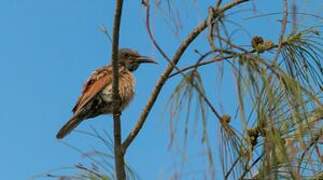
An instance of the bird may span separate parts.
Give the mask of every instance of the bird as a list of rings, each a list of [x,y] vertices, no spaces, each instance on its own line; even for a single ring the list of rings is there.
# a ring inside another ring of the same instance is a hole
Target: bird
[[[106,65],[97,69],[93,72],[85,83],[82,90],[81,94],[72,110],[73,114],[72,116],[58,132],[56,136],[57,139],[62,139],[80,124],[84,120],[96,117],[100,115],[106,114],[110,114],[113,112],[112,99],[112,64]],[[135,80],[133,72],[137,70],[142,63],[152,63],[156,64],[158,63],[148,56],[143,56],[133,49],[125,48],[118,49],[119,78],[119,91],[121,104],[120,107],[121,112],[129,103],[133,99],[135,88]]]

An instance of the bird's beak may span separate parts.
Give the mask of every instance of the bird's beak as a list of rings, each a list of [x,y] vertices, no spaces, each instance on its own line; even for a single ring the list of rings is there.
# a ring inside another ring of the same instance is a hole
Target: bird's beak
[[[153,60],[153,58],[145,56],[140,56],[136,58],[136,61],[140,63],[146,63],[159,64],[157,62]]]

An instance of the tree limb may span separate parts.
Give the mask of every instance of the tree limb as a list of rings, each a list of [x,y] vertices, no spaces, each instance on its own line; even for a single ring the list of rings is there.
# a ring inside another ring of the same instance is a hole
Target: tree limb
[[[118,60],[119,38],[119,33],[121,20],[123,0],[117,0],[115,6],[115,11],[113,28],[112,47],[112,58],[113,76],[112,87],[113,109],[114,132],[114,149],[115,169],[117,180],[125,180],[126,178],[124,163],[124,153],[122,148],[121,139],[121,128],[120,115],[121,117],[120,107],[119,82],[119,67]]]

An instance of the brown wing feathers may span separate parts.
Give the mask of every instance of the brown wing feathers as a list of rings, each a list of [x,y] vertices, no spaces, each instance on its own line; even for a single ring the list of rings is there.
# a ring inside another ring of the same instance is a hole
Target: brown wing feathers
[[[107,85],[112,82],[111,75],[108,74],[112,74],[112,70],[111,67],[107,67],[107,66],[97,70],[93,73],[89,79],[85,84],[82,91],[82,95],[79,98],[76,104],[73,108],[73,113],[75,113],[80,109],[99,92]]]
[[[87,103],[89,103],[93,97],[97,95],[102,89],[110,83],[112,82],[111,75],[108,73],[112,73],[111,68],[107,67],[104,67],[99,69],[92,74],[90,78],[85,84],[82,93],[72,111],[73,111],[74,115],[73,116],[59,131],[56,136],[59,140],[63,138],[81,123],[84,119],[84,117],[80,117],[80,113]]]

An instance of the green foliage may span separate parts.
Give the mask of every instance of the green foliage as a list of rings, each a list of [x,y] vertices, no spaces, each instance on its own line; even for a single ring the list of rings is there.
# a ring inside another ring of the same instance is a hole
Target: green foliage
[[[322,126],[323,110],[322,99],[323,73],[322,68],[323,40],[318,31],[311,28],[300,32],[292,34],[283,39],[281,50],[278,50],[279,46],[274,44],[270,41],[260,45],[264,48],[259,50],[259,45],[255,46],[255,51],[236,53],[228,62],[235,77],[239,109],[240,130],[234,129],[230,123],[230,115],[226,120],[219,118],[220,130],[220,156],[223,172],[225,178],[242,179],[246,177],[252,177],[257,179],[274,178],[288,178],[298,179],[313,174],[322,170],[318,164],[322,163],[322,158],[319,150],[321,145],[319,144],[323,131]],[[198,98],[202,95],[191,85],[193,82],[199,85],[199,89],[204,89],[200,75],[194,80],[192,73],[197,72],[197,68],[186,74],[188,76],[182,79],[175,89],[171,97],[172,104],[171,109],[178,113],[183,106],[191,107],[194,90]],[[203,113],[206,106],[203,97],[198,101]],[[280,53],[277,61],[268,52]],[[207,134],[208,128],[203,126],[203,134]],[[203,122],[207,122],[207,117],[202,115]],[[188,107],[187,118],[191,111]]]
[[[247,134],[247,139],[251,147],[255,146],[251,142],[254,138],[261,139],[257,144],[256,149],[251,149],[251,153],[260,152],[264,152],[262,161],[256,168],[258,172],[257,176],[262,178],[273,177],[277,178],[281,177],[298,178],[303,174],[300,169],[304,170],[303,163],[308,166],[307,162],[298,160],[298,156],[303,153],[311,153],[303,148],[297,149],[297,147],[305,146],[313,135],[321,132],[323,128],[315,129],[315,125],[319,125],[322,118],[320,115],[323,110],[321,92],[314,92],[322,86],[322,71],[318,68],[322,68],[321,61],[322,49],[314,45],[314,40],[309,38],[317,38],[307,34],[313,34],[313,30],[306,30],[295,35],[290,35],[284,43],[281,51],[282,57],[280,62],[270,61],[269,57],[249,54],[244,56],[239,57],[238,65],[233,65],[236,70],[237,84],[239,91],[239,97],[240,107],[245,107],[245,100],[251,99],[253,103],[252,110],[253,115],[247,121],[245,108],[240,108],[241,119],[244,120],[244,134]],[[319,155],[312,154],[307,156],[311,162],[315,162],[319,161]],[[256,130],[256,137],[251,137],[246,132],[250,132],[250,128]],[[293,141],[287,144],[286,140]]]

